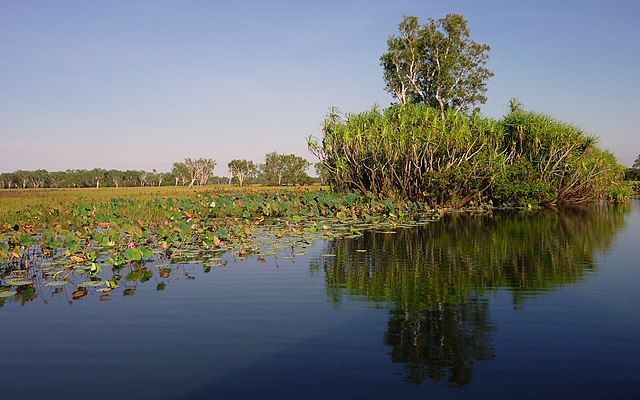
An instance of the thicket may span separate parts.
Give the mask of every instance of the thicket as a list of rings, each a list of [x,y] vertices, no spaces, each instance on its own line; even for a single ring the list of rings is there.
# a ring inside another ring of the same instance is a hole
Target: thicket
[[[499,120],[447,110],[442,119],[441,110],[420,104],[404,104],[381,110],[376,107],[367,112],[342,116],[334,109],[325,117],[321,142],[309,137],[309,148],[320,160],[328,173],[328,183],[336,190],[366,192],[424,202],[434,207],[462,207],[469,204],[488,204],[514,206],[568,204],[581,203],[605,197],[621,200],[630,194],[629,188],[623,184],[624,170],[612,154],[597,147],[597,139],[584,133],[578,128],[543,114],[525,111],[517,107]]]

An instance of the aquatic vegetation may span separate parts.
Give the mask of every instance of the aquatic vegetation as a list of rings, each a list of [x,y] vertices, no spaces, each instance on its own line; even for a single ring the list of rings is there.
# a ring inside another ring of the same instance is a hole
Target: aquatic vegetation
[[[35,287],[59,290],[69,284],[74,290],[72,298],[81,299],[91,290],[99,291],[105,295],[126,283],[145,282],[153,279],[164,290],[170,275],[167,265],[197,262],[208,268],[227,265],[224,257],[242,258],[249,256],[264,257],[278,255],[288,257],[304,254],[304,249],[319,238],[358,237],[367,229],[375,227],[381,229],[438,219],[442,210],[430,210],[423,204],[394,199],[381,199],[372,195],[342,194],[329,191],[291,191],[263,193],[247,190],[233,195],[203,192],[191,197],[154,198],[150,200],[112,199],[108,202],[53,204],[33,206],[19,210],[0,222],[0,267],[3,271],[0,281],[0,299],[28,294]],[[127,294],[136,293],[128,288]]]

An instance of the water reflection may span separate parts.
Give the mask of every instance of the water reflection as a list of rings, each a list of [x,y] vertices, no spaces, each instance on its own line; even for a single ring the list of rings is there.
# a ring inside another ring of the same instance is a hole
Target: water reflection
[[[459,304],[442,304],[440,309],[427,311],[405,310],[391,310],[384,343],[392,347],[390,355],[393,362],[405,364],[406,380],[413,383],[420,383],[426,378],[458,386],[464,386],[472,381],[472,370],[476,361],[493,359],[494,351],[491,335],[495,327],[490,323],[488,301],[475,298],[465,303]]]
[[[335,257],[319,257],[312,267],[325,269],[327,297],[337,308],[346,298],[364,300],[392,310],[384,340],[391,348],[391,360],[404,364],[406,380],[420,384],[425,378],[461,387],[471,382],[474,362],[494,358],[492,334],[495,328],[491,321],[489,303],[486,294],[498,290],[508,290],[512,293],[514,308],[520,308],[528,296],[536,296],[554,288],[579,281],[596,268],[595,259],[597,254],[609,249],[616,232],[622,228],[630,206],[597,206],[552,210],[499,212],[492,215],[447,215],[441,221],[422,227],[398,230],[394,233],[371,231],[356,239],[329,242],[325,251]]]

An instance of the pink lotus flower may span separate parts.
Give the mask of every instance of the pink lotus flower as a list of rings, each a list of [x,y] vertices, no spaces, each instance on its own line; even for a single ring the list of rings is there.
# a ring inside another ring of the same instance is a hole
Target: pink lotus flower
[[[220,247],[224,247],[225,246],[225,242],[224,241],[220,241],[219,245]]]
[[[129,242],[128,245],[129,248],[135,248],[136,246],[134,242],[132,241],[133,242]]]

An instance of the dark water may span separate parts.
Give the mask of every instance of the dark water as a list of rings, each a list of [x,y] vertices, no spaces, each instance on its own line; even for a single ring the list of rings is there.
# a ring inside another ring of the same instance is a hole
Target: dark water
[[[205,273],[202,264],[173,265],[174,273],[165,291],[156,291],[156,282],[138,283],[134,296],[112,295],[110,301],[99,301],[100,294],[93,291],[80,300],[71,300],[71,293],[43,294],[26,303],[7,298],[0,310],[0,399],[86,398],[91,399],[337,398],[532,399],[640,399],[640,202],[631,205],[551,211],[497,213],[492,216],[453,215],[421,228],[396,229],[394,233],[369,232],[360,238],[318,243],[308,254],[291,259],[267,257],[265,263],[251,257]]]

